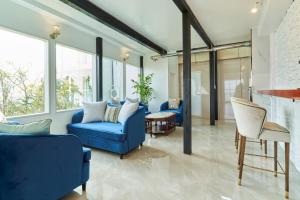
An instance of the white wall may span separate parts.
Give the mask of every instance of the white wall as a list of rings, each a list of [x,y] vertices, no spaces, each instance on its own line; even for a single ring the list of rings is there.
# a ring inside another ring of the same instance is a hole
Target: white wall
[[[300,0],[295,0],[275,33],[271,34],[271,42],[270,46],[271,52],[271,79],[272,77],[271,85],[273,89],[295,89],[300,87],[300,67],[299,63],[300,47]],[[299,171],[300,169],[300,118],[300,102],[298,101],[293,102],[288,99],[264,96],[263,95],[259,97],[266,103],[270,102],[271,108],[269,108],[267,112],[271,112],[271,120],[276,122],[287,128],[291,131],[291,159]]]
[[[167,58],[159,59],[155,62],[151,60],[151,55],[145,55],[144,58],[144,71],[145,75],[153,73],[154,74],[152,87],[154,88],[154,95],[155,99],[152,100],[149,104],[149,110],[152,112],[158,112],[160,108],[161,103],[168,100],[169,95],[169,91],[168,75],[169,73],[168,60]]]
[[[255,28],[252,32],[252,75],[253,73],[252,84],[254,90],[264,89],[268,89],[270,86],[270,45],[269,36],[259,36],[256,29]]]
[[[179,72],[178,57],[170,57],[169,59],[168,57],[168,61],[169,79],[169,98],[179,98]]]
[[[49,75],[51,78],[51,82],[49,90],[51,100],[49,113],[31,116],[14,118],[21,122],[29,122],[47,118],[51,118],[53,121],[51,128],[51,132],[56,133],[66,133],[66,124],[70,122],[72,114],[76,111],[67,111],[56,113],[55,106],[55,54],[55,46],[56,42],[94,53],[96,52],[96,35],[92,35],[81,31],[62,23],[55,18],[51,18],[35,12],[29,9],[16,4],[11,1],[2,0],[0,3],[0,26],[16,31],[24,33],[48,40],[49,42]],[[104,53],[103,51],[104,56],[118,60],[121,60],[122,50],[121,46],[113,45],[104,40],[103,43]],[[49,35],[51,33],[52,25],[59,24],[61,28],[61,35],[56,40],[50,40]],[[127,62],[133,65],[139,66],[139,55],[132,54]]]

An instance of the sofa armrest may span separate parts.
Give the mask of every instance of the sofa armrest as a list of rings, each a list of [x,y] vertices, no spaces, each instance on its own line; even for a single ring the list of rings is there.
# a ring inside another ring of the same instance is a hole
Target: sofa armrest
[[[131,149],[144,142],[145,140],[145,108],[142,106],[140,106],[136,112],[131,116],[128,118],[124,125],[123,132],[127,134],[127,138],[129,147],[129,149]]]
[[[167,101],[163,103],[162,103],[160,107],[160,111],[168,110],[168,101]]]
[[[70,135],[22,135],[0,134],[0,189],[1,187],[0,199],[58,199],[67,192],[71,191],[82,184],[83,151],[80,141],[76,136]]]

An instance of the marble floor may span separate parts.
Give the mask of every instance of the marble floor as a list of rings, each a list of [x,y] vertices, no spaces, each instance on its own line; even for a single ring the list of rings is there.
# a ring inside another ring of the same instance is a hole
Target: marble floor
[[[208,123],[198,120],[194,120],[193,127],[193,155],[187,155],[183,154],[182,128],[177,128],[176,132],[172,133],[168,136],[159,136],[151,139],[148,135],[143,147],[134,151],[127,155],[121,161],[117,155],[97,150],[93,150],[92,154],[90,179],[87,185],[87,191],[82,194],[81,187],[77,188],[74,192],[61,199],[66,200],[175,200],[277,200],[284,199],[284,175],[279,175],[276,179],[272,173],[258,171],[245,167],[242,183],[242,187],[237,185],[237,181],[238,171],[236,166],[237,158],[237,154],[234,145],[234,132],[235,128],[233,123],[220,123],[214,127],[209,126]],[[290,176],[290,199],[300,200],[300,175],[291,163]],[[247,156],[245,162],[249,164],[261,167],[273,168],[273,160],[257,157],[251,157]],[[259,144],[253,143],[247,143],[247,152],[263,154]],[[283,152],[280,148],[279,153],[279,159],[283,164]],[[269,155],[273,152],[271,142],[269,145]]]

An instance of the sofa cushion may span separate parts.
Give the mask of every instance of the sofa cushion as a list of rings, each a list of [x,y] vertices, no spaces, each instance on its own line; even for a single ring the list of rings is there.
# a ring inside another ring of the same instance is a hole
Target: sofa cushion
[[[50,134],[50,126],[52,122],[52,120],[50,119],[44,119],[46,120],[42,120],[34,122],[24,124],[6,123],[0,123],[0,132],[3,133],[16,134],[33,135]]]
[[[169,99],[168,101],[168,105],[169,109],[178,109],[179,108],[180,100],[178,99]]]
[[[104,119],[105,112],[107,104],[107,102],[106,101],[103,101],[99,102],[95,102],[87,103],[83,103],[83,107],[84,113],[82,121],[82,123],[94,122],[99,121],[103,121]]]
[[[123,128],[122,124],[118,123],[104,122],[96,122],[92,123],[80,123],[70,124],[68,125],[68,129],[69,133],[77,135],[84,135],[97,138],[102,138],[117,141],[123,141],[126,139],[126,135],[127,134],[123,133]]]
[[[84,147],[82,148],[83,150],[83,161],[85,162],[89,162],[91,158],[91,150],[88,148]]]

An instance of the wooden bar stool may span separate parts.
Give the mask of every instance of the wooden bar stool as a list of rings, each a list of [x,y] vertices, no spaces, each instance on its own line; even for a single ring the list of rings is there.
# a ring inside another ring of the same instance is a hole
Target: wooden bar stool
[[[264,145],[264,151],[266,159],[268,157],[267,154],[267,141],[264,141],[260,139],[259,141],[252,140],[248,140],[245,142],[250,142],[259,143],[262,149],[263,143]],[[239,144],[239,141],[240,135],[237,128],[236,127],[235,138],[235,146],[238,153]],[[248,103],[249,101],[245,99],[235,98],[237,97],[233,97],[230,99],[234,99],[232,100],[243,102]],[[254,104],[257,105],[258,107],[258,104]]]
[[[265,122],[267,110],[253,103],[249,102],[244,102],[236,100],[236,98],[232,98],[231,101],[236,122],[239,134],[241,135],[240,145],[239,152],[239,182],[238,182],[240,186],[241,184],[243,169],[244,165],[245,166],[270,172],[274,172],[274,175],[277,176],[277,174],[285,174],[285,197],[288,198],[289,196],[289,163],[290,141],[290,135],[289,131],[285,128],[275,123],[269,122]],[[257,139],[265,141],[274,141],[274,170],[263,169],[245,164],[244,161],[246,142],[247,138],[253,139]],[[277,172],[277,165],[281,166],[277,159],[277,150],[278,142],[285,142],[285,169],[283,173]]]

